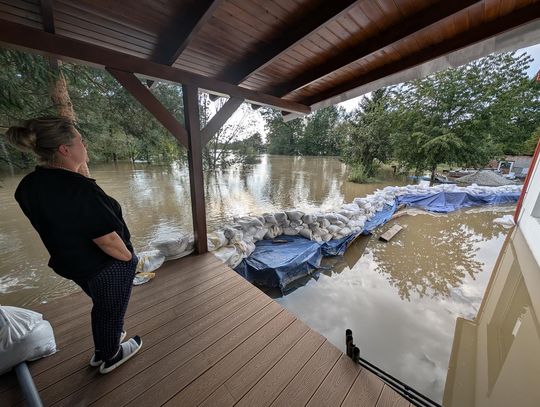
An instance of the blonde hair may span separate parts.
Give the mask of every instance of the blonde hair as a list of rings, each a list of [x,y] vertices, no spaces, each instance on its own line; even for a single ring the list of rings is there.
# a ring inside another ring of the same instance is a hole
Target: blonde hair
[[[70,144],[75,136],[73,122],[68,118],[52,116],[46,116],[26,121],[22,126],[14,126],[9,128],[5,135],[9,143],[21,151],[32,152],[36,154],[42,163],[54,163],[57,150],[60,145]]]

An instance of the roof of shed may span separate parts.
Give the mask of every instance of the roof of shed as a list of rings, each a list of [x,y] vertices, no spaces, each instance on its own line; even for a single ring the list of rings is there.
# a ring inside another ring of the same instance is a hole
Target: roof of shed
[[[331,0],[140,0],[135,2],[102,0],[0,0],[0,42],[114,68],[127,69],[104,57],[81,56],[74,48],[87,43],[161,65],[171,66],[187,75],[176,76],[185,80],[208,78],[198,85],[208,91],[226,95],[227,85],[235,85],[234,89],[250,91],[244,99],[297,112],[309,111],[305,106],[321,107],[354,96],[368,85],[405,72],[472,45],[528,25],[534,33],[539,33],[540,2],[536,0]],[[171,80],[171,76],[153,75],[153,69],[135,69],[131,71],[145,76]],[[37,30],[53,33],[46,37],[36,36]],[[55,47],[48,43],[68,38],[73,42],[55,42]],[[538,39],[537,34],[525,38],[532,42]]]

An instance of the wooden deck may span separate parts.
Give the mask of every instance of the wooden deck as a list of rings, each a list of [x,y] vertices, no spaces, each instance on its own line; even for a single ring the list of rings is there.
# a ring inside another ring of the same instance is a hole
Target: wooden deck
[[[30,368],[44,404],[48,406],[76,406],[85,405],[108,406],[190,406],[194,405],[217,406],[409,406],[408,402],[372,374],[354,363],[324,338],[210,254],[193,256],[168,263],[160,269],[152,282],[134,289],[125,323],[128,336],[139,334],[143,339],[143,348],[134,358],[110,374],[102,376],[87,364],[94,350],[89,319],[91,303],[82,292],[37,308],[53,326],[59,351],[53,356],[30,363]],[[0,376],[0,406],[25,405],[13,373]]]

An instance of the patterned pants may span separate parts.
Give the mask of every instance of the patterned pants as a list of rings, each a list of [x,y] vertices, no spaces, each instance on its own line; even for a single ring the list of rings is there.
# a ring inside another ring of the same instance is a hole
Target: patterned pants
[[[131,293],[133,280],[138,260],[135,254],[131,261],[122,261],[116,260],[109,266],[87,281],[75,281],[92,300],[93,306],[91,313],[92,330],[96,356],[102,360],[109,360],[117,353],[125,316]]]

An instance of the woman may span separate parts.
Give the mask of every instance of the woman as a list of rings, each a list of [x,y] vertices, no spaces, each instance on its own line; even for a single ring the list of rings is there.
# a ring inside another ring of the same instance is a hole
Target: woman
[[[122,344],[124,317],[129,300],[137,262],[130,240],[130,233],[123,219],[120,205],[100,188],[93,179],[80,174],[85,169],[88,159],[86,145],[70,120],[58,117],[44,117],[27,121],[23,127],[12,127],[5,133],[9,143],[21,150],[34,152],[41,163],[21,181],[15,193],[15,198],[23,211],[39,234],[50,255],[49,265],[56,273],[77,283],[92,300],[93,304],[91,315],[95,353],[89,365],[99,367],[101,373],[108,373],[129,359],[141,348],[142,342],[139,336],[135,336]]]

